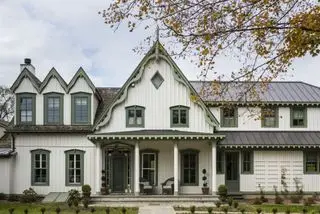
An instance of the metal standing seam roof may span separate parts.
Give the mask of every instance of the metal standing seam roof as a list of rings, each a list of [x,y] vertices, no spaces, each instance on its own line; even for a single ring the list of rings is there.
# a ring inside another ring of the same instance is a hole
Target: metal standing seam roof
[[[212,81],[191,81],[191,83],[195,89],[201,97],[205,102],[220,101],[245,101],[245,98],[249,101],[275,102],[288,103],[320,103],[320,89],[319,87],[302,82],[294,82],[276,81],[268,83],[266,90],[261,89],[261,82],[219,82],[221,90],[221,95],[214,95],[212,88]],[[251,99],[241,95],[242,92],[251,87],[254,87],[258,93],[259,100]]]
[[[224,147],[268,147],[311,147],[309,148],[316,147],[320,147],[320,132],[314,131],[231,131],[229,132],[217,132],[220,134],[225,135],[225,138],[219,142],[219,146]]]

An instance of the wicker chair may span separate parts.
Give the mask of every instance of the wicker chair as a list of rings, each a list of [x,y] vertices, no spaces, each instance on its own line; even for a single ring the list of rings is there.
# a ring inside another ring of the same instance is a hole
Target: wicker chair
[[[161,184],[162,188],[162,194],[165,195],[172,195],[174,191],[174,177],[170,177]]]
[[[141,177],[139,180],[140,188],[140,193],[144,194],[148,194],[149,195],[154,194],[154,186],[149,184],[151,183],[148,180]]]

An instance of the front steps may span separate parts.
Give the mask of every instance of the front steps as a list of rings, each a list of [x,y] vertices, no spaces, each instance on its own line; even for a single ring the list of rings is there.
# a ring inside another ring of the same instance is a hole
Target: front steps
[[[199,206],[215,206],[214,202],[218,201],[218,196],[206,195],[181,195],[177,196],[167,195],[143,195],[139,196],[119,195],[93,195],[91,199],[91,204],[105,206],[115,206],[119,207],[123,206],[128,207],[154,206],[178,206],[182,207]]]

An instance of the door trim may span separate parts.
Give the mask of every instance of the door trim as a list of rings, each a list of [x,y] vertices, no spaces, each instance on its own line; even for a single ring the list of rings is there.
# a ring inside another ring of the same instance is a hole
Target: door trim
[[[110,170],[110,187],[113,193],[125,193],[126,187],[127,189],[128,172],[127,173],[128,163],[127,157],[124,153],[122,153],[117,154],[113,154],[111,157],[111,164],[112,170]],[[113,165],[114,159],[115,158],[120,158],[118,157],[123,158],[124,162],[123,173],[124,176],[123,181],[123,190],[119,191],[116,191],[112,188],[114,187],[113,185],[114,175],[113,171],[114,163]]]
[[[229,188],[228,188],[228,192],[232,193],[236,193],[240,192],[240,165],[241,167],[240,152],[238,151],[225,151],[225,156],[224,154],[225,161],[224,159],[225,165],[225,177],[224,182],[225,180],[225,185],[228,187],[227,176],[227,164],[228,166],[227,159],[227,155],[230,154],[234,153],[237,154],[237,163],[236,161],[237,169],[237,180],[234,180],[233,184],[234,183],[235,183],[237,188],[236,190],[229,190]]]

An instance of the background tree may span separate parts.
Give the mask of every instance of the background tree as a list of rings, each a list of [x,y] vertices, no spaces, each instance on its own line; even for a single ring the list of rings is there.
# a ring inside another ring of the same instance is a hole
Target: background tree
[[[14,112],[14,96],[10,90],[10,89],[4,86],[0,86],[0,120],[4,120],[9,121],[11,120]]]
[[[160,36],[169,44],[169,48],[173,46],[171,54],[183,57],[188,56],[197,56],[197,64],[201,69],[201,75],[205,79],[209,71],[213,71],[217,81],[226,78],[224,74],[217,74],[214,68],[216,58],[220,55],[227,55],[239,61],[242,65],[237,72],[233,72],[228,79],[232,81],[242,80],[249,81],[261,81],[259,88],[265,87],[268,82],[287,72],[294,59],[308,55],[315,57],[320,53],[320,6],[317,0],[113,0],[108,8],[100,12],[106,24],[116,30],[121,23],[125,23],[131,32],[141,25],[147,30],[156,21],[160,29]],[[249,84],[244,90],[253,96],[257,96],[255,84]],[[212,87],[215,93],[221,93],[221,86],[216,80]],[[150,42],[150,35],[145,39]]]

